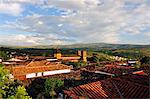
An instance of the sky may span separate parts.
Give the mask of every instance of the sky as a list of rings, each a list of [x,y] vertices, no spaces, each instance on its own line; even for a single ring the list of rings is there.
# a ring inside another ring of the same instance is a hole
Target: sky
[[[139,44],[150,45],[150,0],[0,0],[0,45],[15,45],[19,46],[38,45],[72,44],[77,43],[101,43],[124,44]]]

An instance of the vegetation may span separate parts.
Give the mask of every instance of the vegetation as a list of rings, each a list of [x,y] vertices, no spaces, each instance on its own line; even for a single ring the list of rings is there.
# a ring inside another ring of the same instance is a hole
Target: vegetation
[[[49,48],[50,49],[54,48],[52,49],[56,48],[60,48],[67,49],[68,48],[73,49],[77,48],[75,49],[86,49],[84,48],[88,49],[92,49],[96,50],[105,49],[103,48],[108,49],[122,49],[137,48],[146,48],[150,47],[149,45],[138,45],[124,44],[114,44],[100,43],[90,43],[84,44],[80,43],[82,44],[78,44],[66,45],[45,45],[31,46],[27,46],[21,47],[23,46],[18,47],[20,46],[14,47],[12,48],[26,48],[30,49],[33,48],[48,49]]]
[[[99,59],[97,55],[98,54],[93,54],[92,60],[94,61],[92,62],[99,63]]]
[[[136,59],[140,60],[142,57],[146,56],[150,56],[150,48],[140,48],[142,49],[138,48],[134,48],[136,49],[120,49],[114,50],[112,51],[112,55],[124,57],[132,59]]]
[[[47,57],[49,56],[49,53],[43,53],[42,56]]]
[[[45,91],[44,87],[45,79],[39,78],[35,78],[37,79],[32,80],[31,84],[28,84],[30,85],[26,87],[28,88],[26,88],[29,95],[33,98],[38,98],[36,97],[42,98],[40,97],[44,96],[44,89]]]
[[[108,55],[104,53],[97,51],[91,51],[87,53],[89,54],[87,55],[91,58],[88,58],[88,60],[93,62],[98,63],[104,61],[113,61],[113,59],[109,58],[113,56],[109,55]]]
[[[27,91],[29,95],[33,98],[37,98],[39,99],[44,98],[49,99],[50,97],[50,99],[58,96],[58,93],[60,93],[64,87],[64,82],[65,81],[54,78],[37,78],[33,80],[31,84],[27,87]]]
[[[61,50],[62,54],[66,55],[69,54],[76,54],[76,51],[79,50],[87,50],[89,55],[87,56],[92,56],[92,52],[94,52],[106,55],[115,56],[119,56],[128,58],[132,58],[139,59],[145,56],[150,56],[150,46],[148,45],[143,46],[145,45],[134,46],[132,48],[132,45],[129,46],[129,45],[124,46],[120,45],[101,44],[103,45],[102,48],[99,48],[97,47],[92,44],[91,43],[89,47],[83,47],[82,49],[82,46],[76,47],[78,48],[73,47],[63,48],[62,46]],[[3,54],[3,51],[6,55],[6,52],[18,52],[15,54],[19,54],[22,55],[22,54],[41,56],[48,56],[53,55],[54,51],[55,49],[56,51],[56,47],[50,46],[46,47],[48,48],[37,48],[39,47],[31,48],[10,48],[0,47],[0,50]],[[93,47],[91,48],[90,46],[95,46]],[[105,49],[105,45],[107,45],[106,47]],[[88,44],[85,45],[88,46]],[[1,54],[0,56],[1,58]],[[5,54],[4,56],[6,56]],[[109,46],[111,47],[108,47]],[[113,48],[114,47],[116,48]]]
[[[3,51],[0,51],[0,58],[2,58],[4,60],[10,59],[9,58],[8,54]]]
[[[15,95],[11,95],[10,98],[13,99],[29,99],[31,97],[29,97],[27,92],[26,91],[25,87],[19,85],[16,90],[15,93],[16,91]]]
[[[11,80],[9,77],[9,71],[6,69],[5,69],[3,65],[0,65],[0,98],[16,99],[28,99],[30,98],[27,93],[25,88],[23,87],[21,83],[15,80],[16,81]]]
[[[63,64],[74,66],[72,67],[76,69],[78,68],[82,68],[81,67],[87,66],[87,63],[83,61],[78,61],[80,62],[63,62]]]
[[[141,58],[140,63],[141,61],[141,65],[150,65],[150,57],[148,56],[144,56],[146,57]]]
[[[27,95],[29,94],[31,97],[36,98],[43,98],[41,97],[48,98],[53,98],[58,95],[56,94],[62,91],[62,89],[67,88],[67,86],[64,87],[64,81],[52,78],[39,78],[31,81],[33,82],[27,87],[27,93],[26,90],[19,81],[14,81],[10,79],[9,78],[9,71],[5,69],[4,69],[3,65],[0,64],[0,98],[5,98],[20,99],[24,99],[31,98]],[[93,48],[89,50],[87,47],[88,55],[88,60],[93,61],[93,62],[98,64],[103,61],[115,61],[109,57],[116,56],[117,56],[140,60],[141,64],[144,66],[145,65],[149,65],[150,63],[150,48],[146,48],[122,49],[109,49],[111,48],[105,49],[99,49]],[[32,48],[16,49],[12,49],[4,48],[4,49],[0,51],[0,58],[7,59],[9,58],[8,55],[10,52],[16,52],[19,54],[26,53],[26,55],[33,55],[48,56],[53,55],[55,49],[36,49]],[[95,79],[105,78],[105,77],[90,73],[91,74],[89,74],[85,72],[83,73],[81,73],[81,78],[84,80],[80,81],[73,79],[66,80],[68,87],[68,88],[74,86],[79,85],[90,82],[94,78],[93,82]],[[87,63],[83,61],[78,61],[80,62],[63,62],[68,65],[72,65],[74,68],[78,68],[83,67],[88,65]],[[76,54],[76,51],[80,49],[70,49],[72,50],[65,48],[67,49],[61,49],[62,54],[69,56],[67,55],[69,54]],[[139,68],[140,64],[139,64],[135,66],[135,67]],[[79,50],[83,50],[82,48]],[[9,53],[5,53],[8,52],[9,52]]]
[[[46,96],[52,96],[53,99],[56,94],[57,96],[56,91],[58,91],[62,86],[63,88],[64,82],[61,80],[60,80],[52,78],[50,79],[51,78],[46,79],[45,84],[45,92]]]

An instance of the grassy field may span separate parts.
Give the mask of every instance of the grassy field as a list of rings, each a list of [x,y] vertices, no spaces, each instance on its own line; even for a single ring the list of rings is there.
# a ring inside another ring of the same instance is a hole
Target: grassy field
[[[145,56],[150,56],[150,48],[133,48],[131,49],[114,49],[116,50],[109,49],[105,49],[97,51],[88,51],[88,57],[92,56],[93,52],[94,53],[98,54],[99,57],[106,57],[106,58],[110,56],[118,56],[128,58],[135,59],[139,59]]]

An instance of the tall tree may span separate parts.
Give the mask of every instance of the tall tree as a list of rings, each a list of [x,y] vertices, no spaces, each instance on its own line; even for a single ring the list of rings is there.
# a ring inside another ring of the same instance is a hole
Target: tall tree
[[[47,80],[46,78],[45,85],[45,92],[46,96],[52,96],[53,99],[56,94],[56,90],[57,90],[64,85],[64,81],[52,78],[48,78]]]

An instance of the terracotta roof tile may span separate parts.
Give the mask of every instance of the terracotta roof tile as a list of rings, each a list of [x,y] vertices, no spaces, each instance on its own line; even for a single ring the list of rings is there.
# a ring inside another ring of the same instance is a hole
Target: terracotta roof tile
[[[149,83],[149,77],[145,75],[139,75],[133,74],[130,74],[126,75],[120,76],[120,78],[125,80],[128,81],[136,83],[143,85],[147,85],[148,87]]]
[[[148,98],[149,96],[149,92],[148,94],[149,88],[148,86],[147,86],[132,82],[124,80],[124,79],[117,78],[113,78],[111,79],[103,80],[95,82],[90,83],[88,84],[77,86],[69,90],[64,90],[64,93],[71,97],[76,98],[80,96],[87,97],[91,99],[110,98],[122,98],[120,97],[125,98]]]
[[[132,74],[144,75],[149,75],[147,74],[142,70],[139,71],[132,72],[134,73]]]
[[[35,66],[46,66],[46,63],[49,63],[45,60],[41,61],[32,61],[27,65],[26,66],[34,67]]]
[[[25,75],[29,73],[35,73],[47,71],[59,70],[64,69],[71,69],[71,67],[63,64],[46,64],[46,62],[44,61],[35,61],[37,62],[32,62],[25,66],[16,66],[12,68],[12,72],[14,76],[18,76]]]
[[[118,68],[118,66],[114,66],[110,67],[111,66],[104,66],[106,67],[97,68],[98,71],[101,71],[113,74],[118,75],[122,75],[124,73],[132,73],[132,72],[136,70],[133,68],[128,68],[127,66],[127,68],[123,66],[119,66]]]

